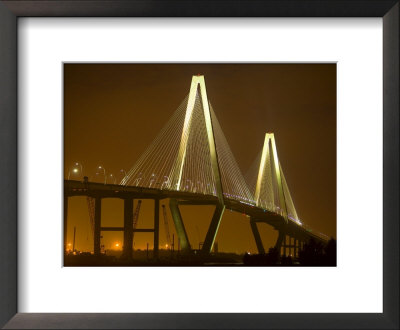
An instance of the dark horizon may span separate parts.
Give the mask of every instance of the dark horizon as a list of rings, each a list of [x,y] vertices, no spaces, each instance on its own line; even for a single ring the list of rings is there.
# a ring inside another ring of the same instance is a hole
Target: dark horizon
[[[262,147],[265,133],[274,132],[279,156],[296,209],[302,221],[312,228],[336,239],[336,64],[64,64],[64,177],[67,178],[73,162],[82,162],[83,174],[92,179],[99,164],[116,177],[121,169],[128,171],[146,148],[150,144],[189,91],[192,76],[200,73],[204,75],[209,99],[221,125],[230,147],[243,174],[249,169]],[[220,251],[233,252],[256,251],[255,242],[250,230],[249,219],[243,215],[226,210],[216,239]],[[69,201],[68,242],[72,241],[73,227],[77,227],[77,249],[90,250],[93,245],[89,230],[89,216],[85,198],[74,198]],[[203,240],[212,214],[213,207],[191,207],[182,207],[183,218],[193,247]],[[120,200],[108,200],[103,203],[103,225],[121,225],[123,221],[123,206]],[[152,220],[152,202],[144,202],[139,219],[139,227],[148,227]],[[274,244],[277,236],[273,228],[264,224],[259,227],[266,249]],[[135,234],[135,248],[145,248],[147,241],[152,245],[152,236],[148,234]],[[122,233],[103,233],[105,245],[112,247],[115,242],[122,242]],[[160,214],[160,248],[165,240],[165,235]],[[172,236],[174,232],[172,219],[169,214],[169,225]]]

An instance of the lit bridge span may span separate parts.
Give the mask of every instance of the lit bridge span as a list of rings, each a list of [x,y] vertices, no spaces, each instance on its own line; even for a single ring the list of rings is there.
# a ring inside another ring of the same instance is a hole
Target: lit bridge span
[[[247,215],[259,253],[266,253],[256,223],[266,223],[278,231],[278,237],[274,247],[284,255],[289,248],[289,254],[296,256],[304,243],[311,239],[325,243],[327,236],[314,232],[302,223],[296,211],[279,159],[273,133],[266,133],[263,147],[245,179],[232,153],[213,109],[208,99],[203,75],[192,77],[190,92],[152,143],[126,174],[120,184],[104,184],[85,181],[64,180],[64,248],[66,252],[66,245],[68,198],[74,196],[87,196],[90,205],[89,209],[94,241],[94,255],[100,255],[100,239],[102,231],[124,231],[123,255],[131,259],[134,232],[154,232],[154,253],[157,257],[159,244],[159,201],[169,198],[169,205],[180,245],[181,251],[190,251],[191,247],[178,205],[216,205],[201,251],[208,254],[212,249],[224,211],[228,209]],[[124,200],[124,227],[101,227],[101,202],[102,198],[119,198]],[[134,225],[133,199],[154,199],[154,228],[136,229]]]

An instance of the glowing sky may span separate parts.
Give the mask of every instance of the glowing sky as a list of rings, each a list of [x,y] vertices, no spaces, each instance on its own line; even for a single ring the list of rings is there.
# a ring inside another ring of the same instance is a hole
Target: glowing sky
[[[96,170],[101,164],[108,175],[113,174],[117,181],[122,177],[121,169],[128,171],[161,129],[188,93],[192,75],[204,74],[208,95],[226,138],[243,174],[249,169],[257,155],[261,150],[266,132],[274,132],[280,161],[298,214],[302,221],[316,230],[336,239],[336,64],[65,64],[64,69],[64,178],[81,179],[82,174],[88,176],[90,181],[104,181],[103,171],[96,176]],[[246,251],[257,252],[247,216],[226,210],[216,239],[220,251],[242,252]],[[74,225],[76,227],[76,249],[89,251],[93,249],[88,210],[85,197],[74,197],[69,199],[68,228],[68,242],[72,242]],[[204,239],[213,210],[212,206],[182,206],[182,214],[192,246],[197,247]],[[102,208],[102,226],[123,226],[123,200],[105,199]],[[137,228],[150,228],[153,220],[153,201],[143,201]],[[265,224],[258,224],[266,249],[274,244],[277,235],[272,228]],[[123,245],[122,233],[108,232],[103,234],[102,242],[108,249],[117,243]],[[145,249],[147,242],[152,249],[152,233],[135,233],[135,248]],[[162,213],[160,213],[160,248],[166,244]],[[175,233],[171,216],[167,214],[171,236]],[[82,169],[74,171],[74,162],[82,163]],[[160,204],[169,205],[167,199]]]

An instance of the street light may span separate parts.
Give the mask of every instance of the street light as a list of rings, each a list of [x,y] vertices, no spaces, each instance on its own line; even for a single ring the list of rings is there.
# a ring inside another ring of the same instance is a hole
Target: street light
[[[163,189],[164,185],[168,185],[167,188],[167,190],[169,185],[170,187],[170,181],[168,176],[164,176],[164,178],[163,176],[164,180],[161,186],[161,190]]]
[[[104,180],[104,184],[108,183],[107,182],[106,171],[104,167],[100,166],[98,166],[99,171],[100,170],[103,170]]]
[[[116,184],[116,179],[113,175],[112,172],[109,176],[112,181],[113,184]]]
[[[121,179],[119,184],[121,185],[125,183],[125,179],[127,176],[127,174],[125,170],[123,169],[122,168],[119,172],[121,176],[122,174],[122,179]]]
[[[76,175],[80,172],[81,174],[83,173],[83,169],[82,165],[78,162],[75,162],[73,166],[72,167],[72,173]],[[68,180],[70,179],[71,171],[71,166],[68,171]]]

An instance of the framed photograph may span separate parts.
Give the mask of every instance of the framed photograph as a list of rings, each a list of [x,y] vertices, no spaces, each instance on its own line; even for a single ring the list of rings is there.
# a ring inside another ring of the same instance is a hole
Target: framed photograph
[[[1,1],[0,6],[2,156],[1,252],[1,325],[7,328],[172,328],[398,328],[398,238],[399,47],[398,1],[346,2],[295,2],[284,1],[214,2],[65,1],[61,2]]]
[[[303,64],[241,63],[96,63],[64,63],[64,262],[64,266],[286,266],[336,266],[336,63]],[[294,166],[285,170],[294,178],[303,178],[305,182],[293,182],[294,187],[308,186],[303,193],[289,189],[290,176],[283,171],[285,162]],[[321,211],[310,201],[320,195],[319,201],[327,215],[323,221],[309,222],[318,219]],[[288,150],[278,152],[279,138],[288,142]],[[308,211],[298,212],[301,202],[313,205]],[[217,111],[213,99],[224,105],[224,111]],[[252,151],[247,141],[258,141]],[[233,102],[233,95],[241,94],[242,104],[239,99]],[[236,140],[236,150],[230,147],[231,140]],[[285,95],[302,95],[302,99],[296,99]],[[119,152],[126,149],[125,158]],[[284,154],[294,154],[291,160]],[[221,91],[215,95],[213,88]],[[306,156],[318,153],[318,157]],[[101,97],[101,103],[94,101]],[[283,101],[294,100],[292,104]]]

